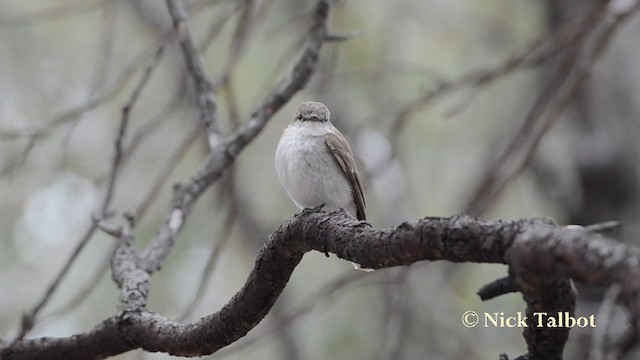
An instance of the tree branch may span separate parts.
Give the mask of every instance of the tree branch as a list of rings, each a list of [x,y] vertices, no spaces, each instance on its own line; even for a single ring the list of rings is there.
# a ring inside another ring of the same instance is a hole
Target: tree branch
[[[220,127],[215,115],[216,111],[216,106],[213,93],[213,87],[206,70],[191,31],[187,22],[187,14],[182,0],[167,0],[167,6],[172,19],[175,32],[183,52],[187,67],[187,71],[193,80],[197,101],[201,116],[201,121],[207,132],[209,140],[209,145],[212,149],[221,139],[221,134]]]
[[[213,353],[243,336],[264,318],[286,285],[293,271],[305,253],[312,250],[332,252],[341,258],[374,269],[405,265],[424,260],[446,260],[456,262],[507,263],[521,286],[528,313],[545,312],[552,314],[563,311],[573,312],[574,293],[568,277],[595,284],[618,284],[621,288],[621,298],[629,310],[636,328],[640,322],[640,250],[605,239],[599,235],[581,230],[558,228],[545,219],[525,219],[514,221],[482,221],[466,216],[446,218],[426,218],[414,223],[405,223],[393,228],[376,229],[365,223],[353,220],[345,211],[328,213],[308,209],[282,225],[267,241],[258,254],[254,267],[245,284],[220,311],[189,324],[179,324],[140,308],[122,311],[119,315],[106,320],[89,333],[56,339],[29,339],[13,343],[0,353],[3,359],[76,359],[79,353],[86,357],[99,358],[117,354],[140,347],[148,351],[160,351],[182,356],[199,356]],[[530,359],[560,359],[569,329],[531,327],[524,330]],[[111,341],[110,346],[105,346],[105,341]]]

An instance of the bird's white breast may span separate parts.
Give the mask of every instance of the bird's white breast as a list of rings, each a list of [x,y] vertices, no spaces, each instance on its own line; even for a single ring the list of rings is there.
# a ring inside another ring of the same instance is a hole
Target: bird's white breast
[[[285,129],[277,147],[275,162],[277,174],[285,190],[296,205],[301,209],[315,207],[323,203],[328,211],[343,207],[355,217],[356,209],[351,187],[339,165],[324,140],[324,135],[336,129],[329,123],[311,122],[294,122]]]

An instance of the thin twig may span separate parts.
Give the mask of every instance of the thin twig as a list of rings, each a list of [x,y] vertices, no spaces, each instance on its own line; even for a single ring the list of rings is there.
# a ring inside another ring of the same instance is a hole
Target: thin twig
[[[606,339],[613,315],[618,297],[621,291],[621,287],[616,284],[612,284],[605,294],[601,305],[596,316],[598,323],[593,332],[590,351],[589,360],[605,360],[605,347]]]
[[[109,250],[105,252],[105,255],[98,265],[84,283],[85,284],[81,286],[76,290],[76,294],[62,305],[48,313],[42,315],[38,324],[34,324],[34,329],[41,325],[50,319],[54,319],[58,317],[63,317],[82,304],[93,291],[100,282],[101,277],[104,276],[106,270],[109,266],[111,257],[117,245],[117,242],[113,242],[110,246]]]
[[[229,3],[228,3],[226,8],[217,13],[214,21],[212,21],[202,41],[199,45],[199,50],[204,56],[210,47],[210,45],[222,32],[223,27],[233,18],[233,14],[240,9],[241,9],[245,2],[234,1]]]
[[[520,290],[520,286],[514,278],[508,276],[496,280],[484,286],[476,292],[482,301],[486,301],[505,294],[516,292]]]
[[[183,52],[189,75],[193,81],[196,94],[197,102],[200,112],[200,119],[208,134],[210,147],[213,148],[221,139],[221,135],[220,126],[216,118],[216,107],[213,90],[213,86],[210,80],[187,21],[187,14],[182,0],[167,0],[167,6],[171,17],[173,21],[173,27]]]
[[[171,115],[179,109],[181,104],[186,99],[186,81],[181,81],[179,85],[175,87],[174,92],[167,103],[152,116],[149,117],[144,123],[137,127],[133,133],[129,137],[130,139],[123,149],[123,160],[126,164],[126,161],[144,141],[160,130],[162,126],[172,119]]]
[[[38,314],[47,303],[51,297],[77,257],[88,241],[93,235],[97,229],[97,223],[92,221],[90,226],[86,230],[61,270],[47,288],[44,295],[28,313],[23,313],[22,318],[21,327],[16,339],[17,340],[21,339],[34,327]]]
[[[600,233],[608,232],[621,227],[622,225],[620,221],[612,220],[611,221],[607,221],[599,223],[586,226],[585,227],[586,230],[589,231]]]
[[[227,86],[231,76],[240,59],[245,52],[251,39],[251,35],[254,33],[258,23],[259,17],[265,14],[265,8],[253,1],[244,2],[244,7],[231,41],[229,55],[227,59],[226,64],[221,72],[213,83],[214,89]],[[213,30],[213,26],[208,34],[212,34]]]
[[[145,195],[136,208],[136,214],[138,218],[142,218],[150,207],[152,203],[156,200],[158,195],[167,181],[170,175],[176,167],[179,164],[200,134],[201,130],[200,126],[194,126],[193,128],[181,142],[173,153],[169,157],[159,172],[149,190]]]
[[[387,315],[385,318],[385,328],[381,350],[377,353],[381,354],[380,359],[388,359],[393,360],[403,358],[402,354],[404,342],[406,336],[407,324],[410,312],[407,304],[409,298],[410,288],[407,281],[411,271],[411,267],[404,267],[397,270],[396,279],[385,287]]]
[[[237,212],[238,212],[236,204],[230,201],[229,203],[228,210],[220,240],[213,248],[205,266],[202,271],[198,285],[197,291],[189,303],[180,316],[178,316],[178,320],[186,320],[200,303],[206,291],[207,286],[222,252],[231,238],[231,233],[236,220]]]
[[[20,154],[13,159],[9,160],[0,170],[0,177],[4,177],[10,175],[15,171],[23,166],[27,162],[28,158],[35,146],[37,141],[41,137],[36,135],[37,136],[30,136],[27,141]]]
[[[99,38],[97,42],[98,46],[96,60],[93,66],[93,72],[91,81],[89,86],[89,90],[86,95],[86,101],[90,101],[100,89],[104,87],[110,68],[110,64],[113,57],[113,51],[116,13],[118,2],[114,1],[104,6],[103,16],[100,31]],[[70,128],[66,133],[63,143],[67,147],[77,124],[81,122],[83,116],[81,114],[71,122]]]
[[[123,153],[123,144],[124,136],[127,130],[131,110],[133,106],[137,101],[149,78],[153,70],[156,66],[163,52],[163,47],[159,47],[151,62],[145,71],[142,78],[134,90],[128,102],[124,107],[122,111],[122,119],[116,140],[114,157],[111,165],[110,176],[107,182],[107,190],[101,211],[102,214],[106,213],[108,209],[107,208],[111,202],[113,191],[115,184],[115,180],[118,174]]]

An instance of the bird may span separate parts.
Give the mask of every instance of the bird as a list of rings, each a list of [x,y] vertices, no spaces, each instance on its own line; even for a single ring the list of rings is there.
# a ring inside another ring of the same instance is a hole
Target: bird
[[[351,216],[359,220],[366,220],[366,208],[364,191],[351,148],[343,134],[331,123],[329,109],[323,103],[312,101],[302,102],[297,108],[293,121],[284,131],[277,146],[275,158],[275,166],[278,177],[285,191],[299,209],[314,208],[322,204],[325,210],[330,211],[340,208],[347,210]]]
[[[288,125],[283,132],[278,144],[275,155],[275,166],[277,175],[285,191],[296,206],[300,209],[321,207],[325,210],[332,211],[340,208],[345,209],[354,219],[366,221],[366,203],[364,191],[351,147],[342,133],[331,123],[329,110],[324,103],[313,101],[307,101],[300,104],[295,111],[293,122]],[[359,265],[354,263],[355,267],[359,269]]]

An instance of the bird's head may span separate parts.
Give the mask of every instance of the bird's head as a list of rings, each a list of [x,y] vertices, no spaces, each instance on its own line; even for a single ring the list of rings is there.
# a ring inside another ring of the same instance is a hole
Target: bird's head
[[[300,104],[297,108],[295,114],[295,121],[300,122],[312,121],[316,121],[324,123],[330,121],[330,113],[327,107],[323,103],[311,101],[307,101]]]

